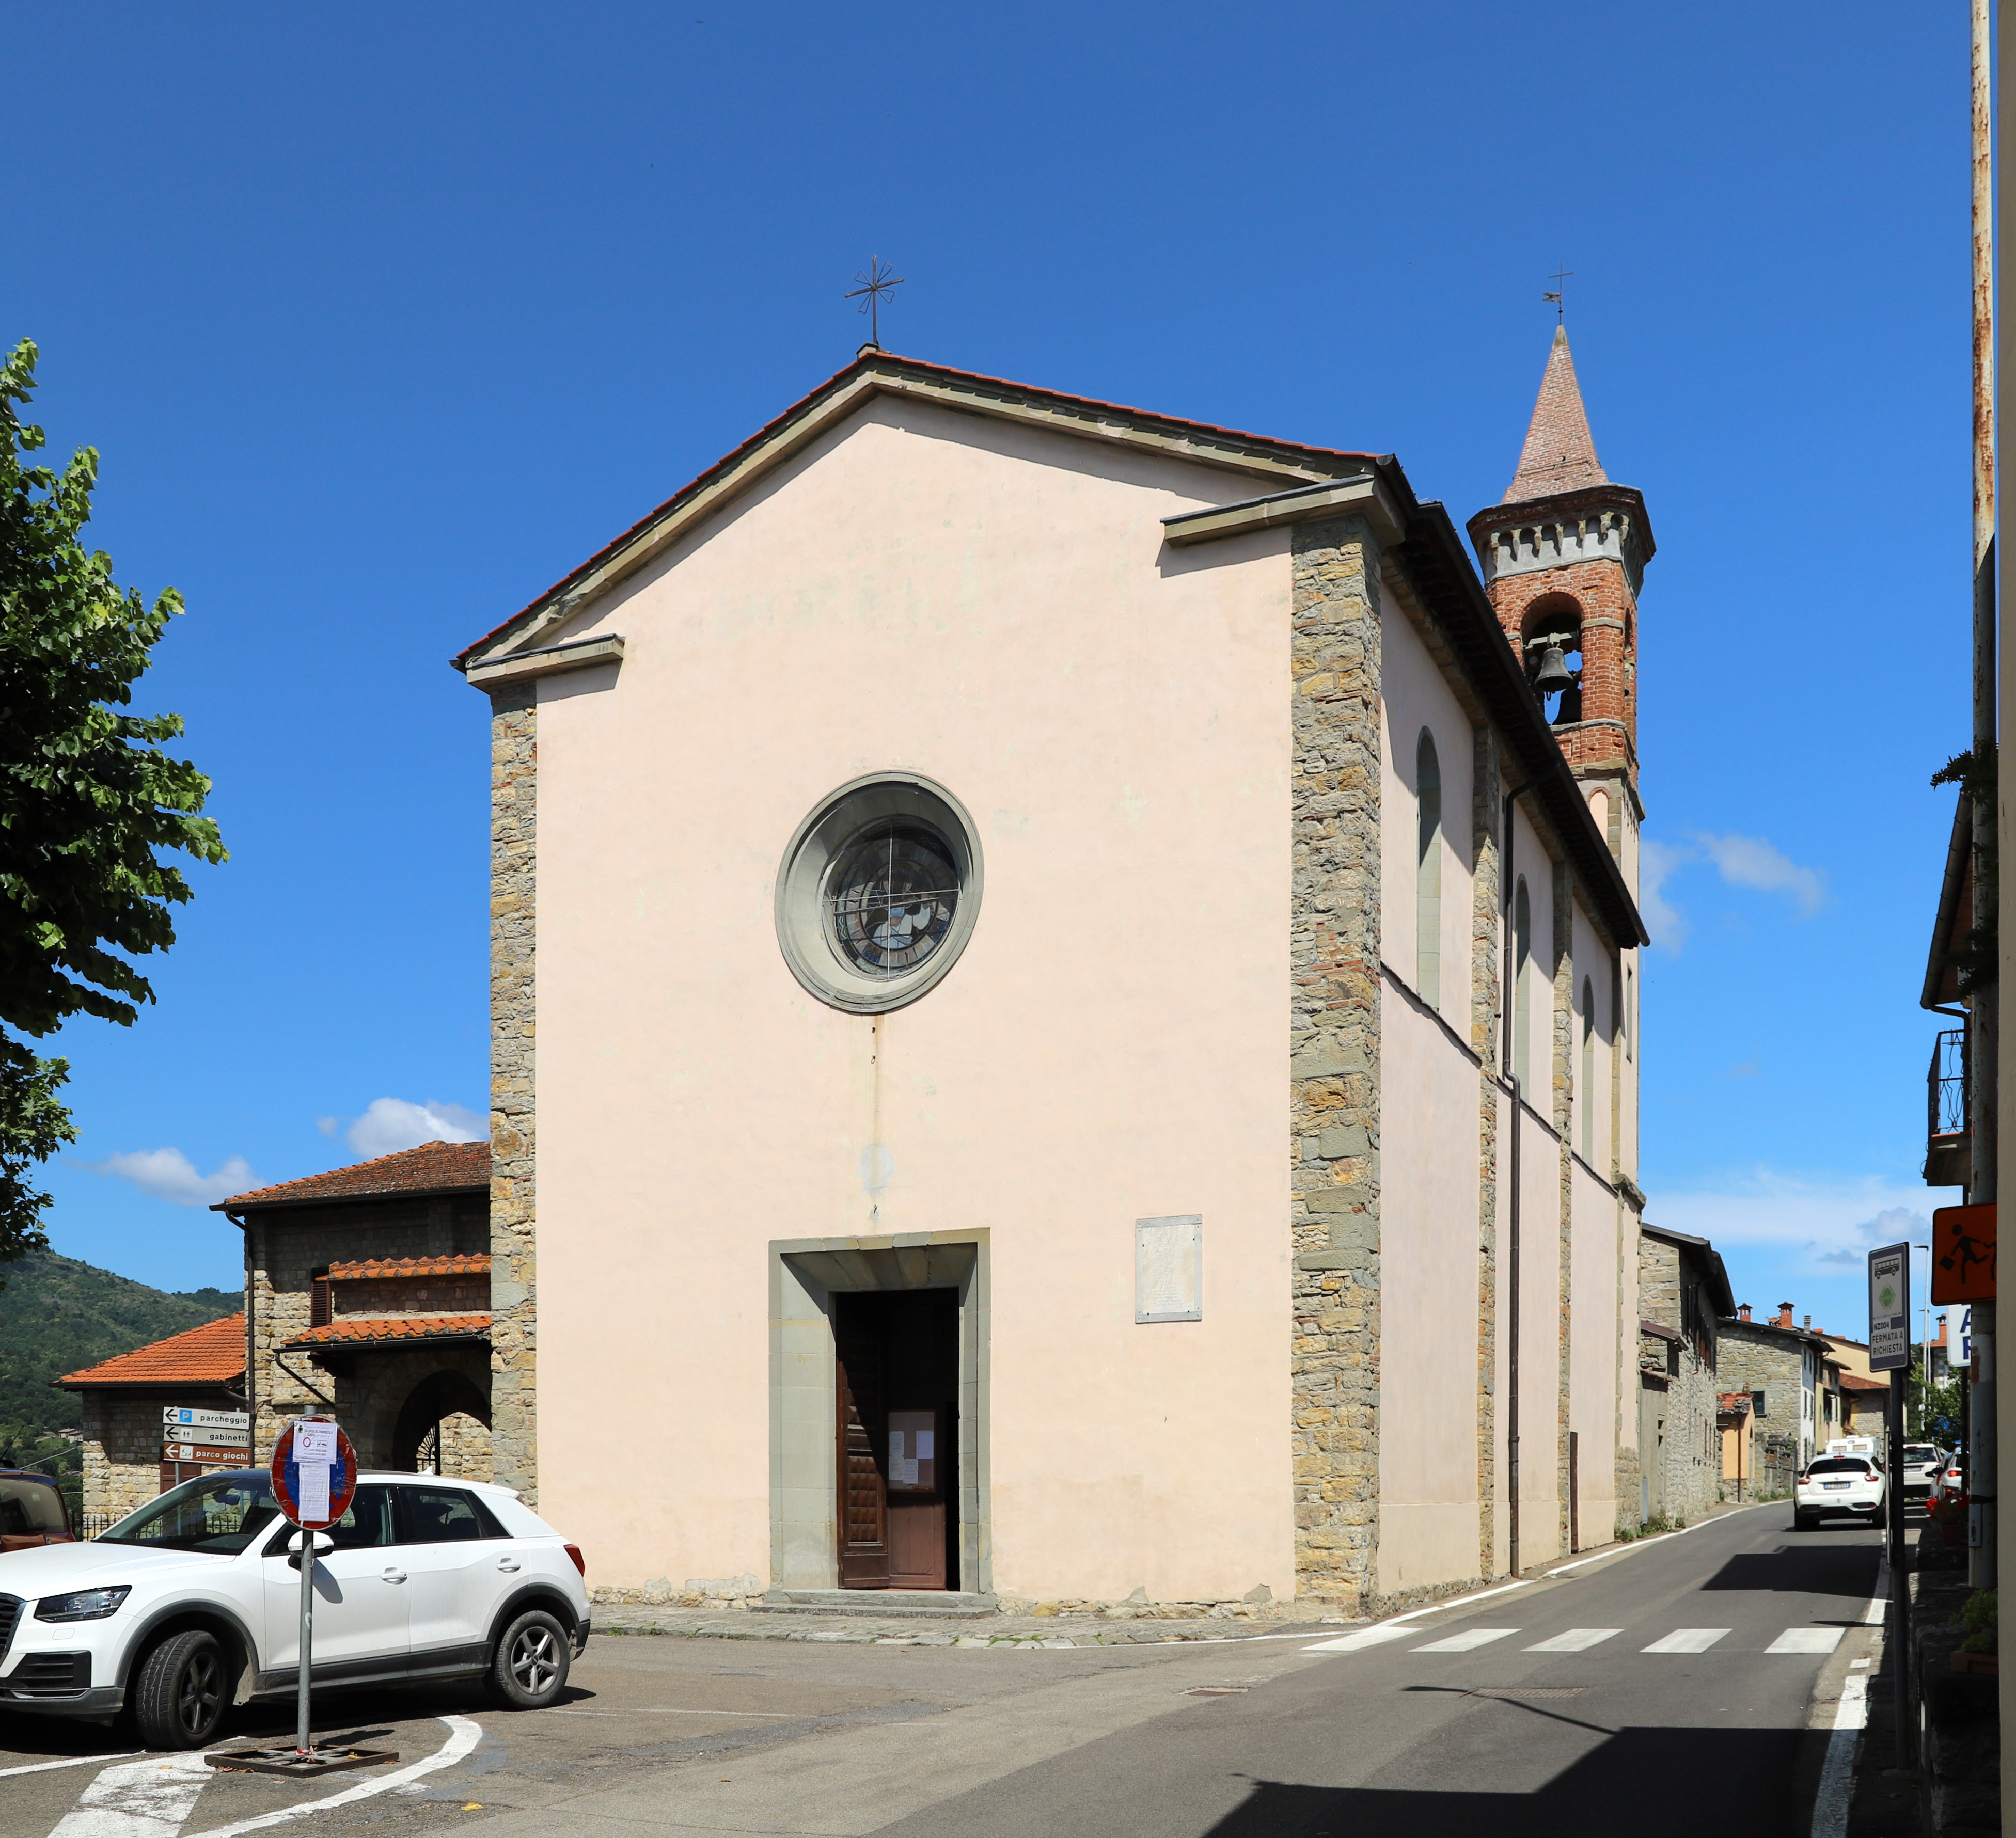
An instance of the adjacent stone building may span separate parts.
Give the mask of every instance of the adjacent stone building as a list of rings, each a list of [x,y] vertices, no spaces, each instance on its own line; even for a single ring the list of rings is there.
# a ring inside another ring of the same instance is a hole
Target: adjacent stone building
[[[1640,1350],[1638,1393],[1640,1518],[1696,1520],[1723,1496],[1725,1430],[1733,1426],[1719,1369],[1718,1320],[1733,1308],[1733,1296],[1722,1258],[1707,1239],[1642,1224],[1639,1257]]]
[[[412,1472],[417,1466],[477,1479],[491,1478],[490,1145],[435,1143],[232,1197],[215,1207],[245,1232],[248,1317],[241,1318],[240,1369],[250,1351],[254,1448],[263,1459],[287,1419],[308,1408],[330,1408],[347,1428],[364,1466]]]
[[[1639,1516],[1636,591],[1654,547],[1642,501],[1598,464],[1564,338],[1557,340],[1512,488],[1468,526],[1484,570],[1391,457],[1280,441],[896,357],[873,347],[456,660],[492,703],[492,1106],[488,1338],[495,1471],[560,1523],[595,1526],[599,1576],[614,1588],[751,1574],[784,1588],[909,1586],[1087,1601],[1297,1599],[1358,1610],[1453,1589],[1604,1539]],[[304,1347],[305,1249],[272,1254],[276,1342]],[[611,1384],[648,1417],[658,1459],[641,1466]]]
[[[1770,1321],[1753,1320],[1748,1304],[1719,1324],[1723,1384],[1751,1394],[1755,1436],[1769,1444],[1777,1465],[1802,1468],[1826,1439],[1823,1401],[1830,1350],[1827,1337],[1795,1324],[1792,1304],[1785,1302]]]
[[[246,1317],[242,1313],[221,1318],[66,1376],[57,1383],[78,1394],[83,1417],[81,1505],[88,1523],[124,1516],[171,1486],[211,1469],[236,1466],[239,1458],[228,1449],[217,1448],[208,1431],[170,1438],[164,1429],[164,1412],[173,1408],[236,1419],[245,1408]]]

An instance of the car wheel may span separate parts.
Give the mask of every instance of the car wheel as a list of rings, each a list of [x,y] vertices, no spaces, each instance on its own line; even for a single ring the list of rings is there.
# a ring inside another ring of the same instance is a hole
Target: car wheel
[[[556,1701],[567,1679],[571,1644],[567,1631],[555,1614],[543,1610],[531,1610],[513,1618],[495,1646],[486,1682],[492,1700],[509,1708],[531,1710],[545,1708]]]
[[[200,1629],[172,1635],[151,1650],[137,1667],[127,1699],[138,1733],[147,1748],[158,1751],[198,1749],[213,1739],[223,1719],[229,1690],[224,1650],[215,1636]]]

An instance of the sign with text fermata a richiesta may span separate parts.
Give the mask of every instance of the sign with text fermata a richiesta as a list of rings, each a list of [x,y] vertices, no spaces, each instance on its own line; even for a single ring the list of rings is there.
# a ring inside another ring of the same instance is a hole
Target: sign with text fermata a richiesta
[[[1869,1253],[1870,1370],[1874,1372],[1903,1370],[1911,1364],[1909,1282],[1910,1244],[1902,1243],[1878,1248]]]
[[[1181,1215],[1136,1220],[1136,1324],[1194,1321],[1201,1319],[1201,1215]]]

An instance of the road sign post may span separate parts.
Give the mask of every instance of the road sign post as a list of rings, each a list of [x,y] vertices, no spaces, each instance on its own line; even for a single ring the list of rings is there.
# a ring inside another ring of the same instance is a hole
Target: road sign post
[[[1910,1365],[1910,1245],[1908,1242],[1877,1248],[1868,1253],[1870,1370],[1890,1374],[1885,1459],[1891,1602],[1889,1629],[1896,1766],[1908,1767],[1910,1753],[1907,1689],[1908,1599],[1904,1545],[1904,1502],[1899,1480],[1903,1439],[1903,1405],[1906,1375]]]
[[[313,1640],[314,1577],[318,1534],[339,1523],[349,1509],[357,1487],[358,1459],[348,1438],[333,1417],[315,1412],[291,1420],[277,1441],[270,1468],[273,1495],[283,1517],[299,1530],[297,1559],[301,1574],[298,1635],[297,1732],[294,1746],[221,1753],[210,1757],[212,1766],[293,1775],[319,1774],[398,1760],[397,1753],[351,1749],[317,1750],[311,1736],[311,1684]]]

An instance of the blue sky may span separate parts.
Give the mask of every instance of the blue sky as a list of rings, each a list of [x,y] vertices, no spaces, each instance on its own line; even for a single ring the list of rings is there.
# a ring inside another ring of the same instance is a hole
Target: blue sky
[[[1575,354],[1606,469],[1645,491],[1660,546],[1643,595],[1641,748],[1663,944],[1646,971],[1644,1163],[1654,1218],[1716,1239],[1742,1299],[1858,1322],[1860,1250],[1879,1236],[1922,1235],[1923,1071],[1935,1024],[1916,1005],[1953,798],[1924,781],[1966,738],[1968,515],[1965,9],[1679,6],[1276,5],[1248,23],[1202,5],[819,6],[689,0],[687,7],[43,8],[9,18],[16,164],[0,336],[36,339],[52,448],[95,443],[105,455],[95,538],[147,594],[172,583],[189,602],[141,696],[184,714],[233,859],[206,872],[139,1026],[68,1030],[82,1141],[50,1174],[57,1248],[168,1287],[236,1280],[236,1233],[191,1203],[473,1123],[484,1104],[486,709],[445,660],[851,356],[866,328],[841,295],[874,251],[907,279],[883,326],[893,350],[1296,440],[1391,451],[1461,522],[1510,479],[1552,330],[1545,276],[1564,263]]]

